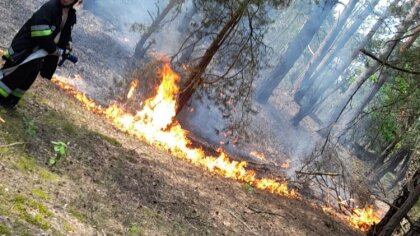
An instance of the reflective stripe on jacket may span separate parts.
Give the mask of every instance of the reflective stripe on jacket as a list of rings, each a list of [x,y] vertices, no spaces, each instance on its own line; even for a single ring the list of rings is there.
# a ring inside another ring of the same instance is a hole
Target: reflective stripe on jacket
[[[50,53],[56,52],[57,46],[64,49],[70,40],[71,42],[71,31],[74,24],[76,24],[76,11],[72,8],[69,9],[69,15],[65,25],[61,32],[60,40],[57,45],[54,43],[54,39],[57,34],[60,33],[60,27],[62,19],[62,7],[59,0],[51,0],[46,3],[37,11],[31,17],[22,27],[16,35],[13,40],[10,47],[3,56],[3,58],[12,62],[15,64],[19,64],[35,50],[41,48]]]

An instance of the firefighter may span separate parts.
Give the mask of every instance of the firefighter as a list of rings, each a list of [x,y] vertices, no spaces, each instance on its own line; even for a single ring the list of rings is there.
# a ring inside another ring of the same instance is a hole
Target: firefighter
[[[37,11],[33,15],[23,26],[16,35],[12,41],[11,45],[2,57],[6,62],[1,70],[12,70],[14,71],[0,79],[0,106],[6,108],[14,108],[27,90],[30,88],[39,73],[42,77],[50,80],[56,70],[59,58],[67,53],[66,50],[72,50],[72,43],[71,32],[73,27],[76,23],[76,11],[73,6],[83,1],[75,0],[50,0]],[[46,51],[48,55],[31,60],[36,52],[42,49]]]

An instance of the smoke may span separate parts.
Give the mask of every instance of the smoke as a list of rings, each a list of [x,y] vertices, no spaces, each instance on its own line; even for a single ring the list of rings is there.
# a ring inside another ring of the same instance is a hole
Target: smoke
[[[194,133],[215,145],[221,145],[235,153],[248,153],[253,150],[264,152],[273,161],[280,163],[287,159],[291,159],[297,169],[301,164],[302,160],[316,148],[316,143],[323,138],[316,132],[324,127],[324,121],[339,108],[334,107],[336,101],[347,86],[349,77],[358,75],[359,71],[351,71],[343,75],[336,73],[337,69],[346,65],[354,50],[370,30],[379,16],[370,13],[368,18],[363,18],[362,12],[369,7],[376,13],[381,13],[389,3],[384,0],[380,0],[378,5],[372,5],[373,0],[365,0],[359,2],[338,36],[336,42],[342,40],[343,46],[335,49],[331,62],[327,64],[314,80],[317,81],[303,98],[302,104],[306,104],[316,99],[316,108],[311,117],[307,116],[300,122],[301,126],[295,127],[290,121],[298,112],[301,107],[293,101],[294,85],[302,70],[320,46],[330,29],[332,29],[343,12],[344,8],[342,4],[337,4],[322,24],[320,29],[302,54],[296,55],[298,59],[271,97],[269,105],[257,107],[258,113],[251,116],[250,126],[246,128],[249,135],[246,143],[238,144],[226,132],[226,128],[230,125],[213,102],[205,97],[195,101],[181,116],[184,125]],[[133,32],[132,27],[135,23],[146,27],[152,23],[152,18],[165,7],[168,1],[139,0],[101,0],[90,6],[86,5],[86,9],[102,19],[110,25],[110,30],[118,32],[121,42],[133,51],[136,44],[142,35],[138,32]],[[268,67],[261,71],[256,80],[258,82],[271,75],[279,57],[287,50],[288,43],[302,28],[311,12],[317,7],[312,1],[299,1],[280,11],[270,12],[276,20],[270,27],[264,40],[272,49],[268,62]],[[178,13],[174,11],[168,15],[164,21],[164,25],[159,31],[152,35],[152,39],[155,43],[152,50],[168,55],[174,55],[187,35],[184,35],[188,26],[182,20],[185,15],[191,7],[191,1],[186,1]],[[353,33],[345,30],[350,28],[357,21],[360,25]]]
[[[99,1],[93,1],[89,4],[85,5],[85,9],[91,12],[104,21],[110,26],[109,30],[118,32],[120,38],[122,43],[130,47],[134,51],[136,44],[147,27],[149,27],[162,9],[168,4],[169,0],[160,1],[152,0],[103,0]],[[178,27],[183,14],[190,5],[191,3],[183,4],[179,16],[176,11],[173,11],[167,16],[162,24],[163,26],[160,31],[153,34],[150,41],[154,41],[153,49],[157,52],[172,55],[178,50],[180,42],[183,38],[183,35],[180,35]],[[141,31],[134,29],[136,28],[141,28]]]
[[[268,155],[280,162],[285,157],[289,156],[295,159],[301,159],[313,150],[320,137],[313,133],[323,126],[319,124],[310,117],[306,117],[302,124],[305,128],[293,127],[289,121],[298,111],[299,107],[290,98],[293,94],[293,82],[301,71],[302,67],[316,50],[329,30],[343,11],[343,4],[338,4],[329,18],[323,24],[320,30],[294,65],[273,95],[269,106],[259,107],[259,114],[253,116],[250,127],[246,127],[252,135],[249,143],[240,147],[249,150],[256,149],[260,151],[269,150]],[[326,94],[335,93],[326,100],[322,100],[325,94],[319,95],[316,90],[312,90],[310,95],[305,96],[304,103],[308,101],[308,97],[312,97],[320,101],[321,105],[314,113],[321,121],[326,120],[335,110],[335,102],[346,88],[348,77],[357,76],[359,72],[353,72],[339,78],[334,72],[341,65],[345,64],[345,60],[350,57],[357,44],[368,33],[380,14],[390,3],[386,0],[380,0],[377,6],[369,5],[376,14],[372,14],[366,19],[357,17],[373,0],[365,0],[359,2],[351,19],[344,27],[348,28],[355,21],[360,20],[362,24],[355,34],[340,34],[339,38],[349,38],[345,46],[337,49],[334,59],[319,76],[323,79],[321,84],[315,84],[320,88],[328,88]],[[142,34],[132,31],[133,24],[140,24],[146,27],[152,23],[152,17],[156,17],[158,9],[162,10],[169,1],[141,0],[93,0],[85,2],[85,9],[104,21],[104,30],[112,31],[122,45],[128,47],[131,53]],[[277,11],[270,12],[276,20],[269,29],[265,41],[273,50],[269,57],[269,66],[258,75],[257,82],[261,81],[270,74],[279,57],[287,48],[288,43],[298,32],[315,6],[311,1],[295,1],[290,7]],[[198,133],[215,144],[224,143],[227,148],[235,148],[234,142],[226,137],[223,130],[229,125],[213,102],[205,98],[195,102],[192,106],[194,112],[187,112],[184,118],[188,127],[193,131]],[[183,25],[182,19],[191,7],[191,1],[185,1],[178,15],[174,12],[168,15],[164,22],[163,28],[152,36],[155,43],[152,50],[169,55],[175,54],[186,36],[181,33],[189,25]],[[110,54],[110,61],[116,61]],[[337,91],[332,90],[341,85]],[[359,64],[364,61],[355,61]]]

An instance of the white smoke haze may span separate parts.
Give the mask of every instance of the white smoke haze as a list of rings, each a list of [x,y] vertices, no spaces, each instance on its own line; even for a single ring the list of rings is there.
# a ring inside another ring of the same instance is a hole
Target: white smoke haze
[[[190,131],[192,135],[209,143],[216,147],[221,146],[226,150],[244,158],[250,158],[254,161],[280,166],[286,162],[290,162],[290,167],[281,171],[292,177],[304,164],[308,157],[316,151],[325,138],[318,132],[325,128],[324,122],[337,110],[336,103],[343,94],[343,90],[351,79],[361,74],[366,59],[360,56],[350,64],[346,72],[337,76],[333,73],[349,59],[361,41],[370,31],[372,27],[390,4],[389,0],[380,0],[376,6],[371,6],[373,11],[365,20],[357,17],[373,0],[359,1],[344,27],[348,28],[356,21],[361,21],[361,25],[353,35],[345,35],[343,29],[337,37],[349,39],[343,47],[337,49],[337,53],[325,71],[319,75],[325,83],[327,98],[319,97],[321,104],[315,112],[315,116],[304,118],[298,127],[294,127],[290,121],[298,112],[300,107],[293,101],[294,87],[294,81],[300,76],[305,64],[309,62],[328,32],[340,18],[346,4],[351,1],[347,0],[336,5],[315,36],[274,92],[267,105],[255,105],[256,114],[251,115],[251,121],[246,129],[249,137],[237,143],[234,137],[230,136],[227,128],[231,124],[225,118],[213,101],[204,96],[197,99],[179,117],[185,128]],[[132,53],[141,36],[140,32],[133,32],[132,27],[135,23],[148,27],[152,22],[151,14],[155,18],[159,8],[161,11],[169,1],[137,0],[100,0],[94,9],[87,10],[101,18],[118,39]],[[310,13],[316,6],[310,1],[292,1],[290,6],[279,11],[270,12],[276,21],[270,26],[264,40],[272,49],[269,56],[267,67],[261,71],[255,81],[256,86],[270,75],[279,58],[287,49],[288,44],[299,32],[307,20]],[[186,1],[178,14],[173,11],[165,18],[163,27],[150,37],[155,43],[150,51],[165,54],[171,56],[176,53],[187,36],[180,33],[180,29],[190,26],[182,24],[182,20],[192,5],[192,1]],[[340,148],[339,158],[345,165],[347,171],[353,171],[353,164],[351,154]],[[392,17],[381,26],[394,29],[400,20]],[[265,154],[265,160],[261,161],[248,155],[252,150]],[[388,34],[376,33],[372,40],[390,38]],[[370,84],[366,84],[359,93],[365,93],[369,90]],[[348,116],[356,111],[347,109],[343,116]],[[196,48],[206,48],[204,43]],[[353,102],[358,103],[356,98]]]

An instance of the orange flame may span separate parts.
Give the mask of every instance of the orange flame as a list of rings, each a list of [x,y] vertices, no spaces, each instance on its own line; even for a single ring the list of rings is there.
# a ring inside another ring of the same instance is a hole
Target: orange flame
[[[374,210],[372,206],[369,206],[365,208],[361,208],[353,209],[352,215],[348,216],[348,220],[351,226],[361,230],[361,231],[366,232],[370,229],[371,226],[380,222],[380,218],[379,216]]]
[[[259,179],[254,171],[246,169],[247,162],[230,160],[229,156],[221,149],[218,150],[218,156],[213,156],[206,154],[202,148],[197,148],[191,147],[192,142],[188,138],[188,132],[181,127],[179,123],[175,120],[176,108],[176,99],[179,91],[178,82],[181,77],[172,71],[169,65],[165,65],[162,72],[163,80],[158,89],[156,96],[147,100],[142,110],[134,114],[127,113],[124,109],[115,104],[112,105],[107,108],[103,108],[71,86],[55,78],[51,80],[65,91],[73,96],[82,103],[84,107],[88,110],[104,116],[117,128],[151,144],[166,150],[177,157],[188,161],[209,171],[231,179],[242,181],[261,189],[275,194],[298,198],[298,193],[294,190],[289,190],[286,182],[280,182],[274,179],[265,178]]]
[[[186,160],[213,173],[220,175],[227,178],[245,182],[259,189],[275,194],[295,198],[299,198],[297,191],[289,189],[287,182],[268,178],[258,178],[255,171],[247,169],[247,162],[243,161],[233,161],[229,157],[222,149],[217,150],[219,156],[213,156],[206,154],[202,148],[191,147],[192,142],[188,138],[188,134],[175,119],[176,103],[176,98],[179,91],[178,82],[181,77],[172,71],[169,65],[165,65],[162,72],[163,80],[158,89],[157,95],[147,100],[142,110],[134,114],[130,114],[117,104],[113,104],[106,108],[101,107],[83,93],[79,92],[72,86],[63,82],[57,76],[51,80],[60,87],[60,88],[80,101],[87,110],[106,117],[113,126],[127,133],[169,152],[173,155],[181,159]],[[377,218],[370,220],[372,215],[374,215],[372,208],[365,210],[355,209],[355,215],[347,219],[353,227],[363,230],[368,229],[370,225],[377,222]]]
[[[131,99],[139,85],[139,81],[138,80],[134,80],[131,82],[131,86],[129,91],[127,95],[127,99]]]
[[[266,160],[265,157],[266,156],[262,153],[260,153],[256,151],[252,151],[248,154],[251,156],[260,160]]]
[[[353,227],[363,232],[367,232],[371,227],[372,226],[379,223],[381,219],[378,213],[374,211],[373,207],[369,206],[365,208],[353,208],[350,212],[346,212],[347,215],[340,214],[337,210],[330,206],[325,206],[321,208],[325,213],[345,220]],[[341,203],[338,203],[343,205],[342,201]]]
[[[282,163],[280,167],[284,169],[286,169],[290,168],[290,165],[291,161],[292,160],[288,159],[283,163]]]

